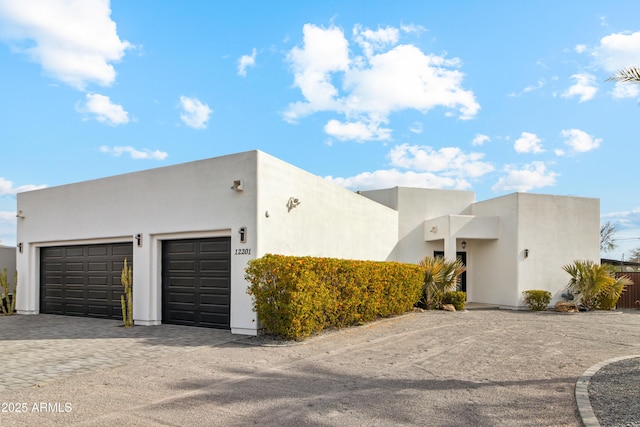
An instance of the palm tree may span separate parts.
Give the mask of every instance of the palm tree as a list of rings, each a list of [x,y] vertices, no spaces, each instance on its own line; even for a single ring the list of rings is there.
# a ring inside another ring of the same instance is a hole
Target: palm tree
[[[611,75],[606,81],[613,81],[627,83],[631,82],[632,83],[636,83],[640,84],[640,67],[634,66],[629,66],[631,67],[624,68],[620,70],[615,74]]]

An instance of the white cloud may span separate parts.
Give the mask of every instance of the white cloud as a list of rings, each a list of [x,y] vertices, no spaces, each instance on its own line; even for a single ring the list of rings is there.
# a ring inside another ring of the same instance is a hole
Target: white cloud
[[[186,125],[195,129],[204,129],[207,127],[207,123],[213,111],[208,105],[204,104],[196,98],[181,96],[180,99],[180,104],[182,111],[180,118]]]
[[[399,171],[395,169],[379,170],[372,172],[364,172],[352,177],[345,178],[328,176],[324,179],[346,188],[354,190],[363,190],[387,188],[398,186],[428,188],[444,188],[467,189],[469,186],[466,181],[459,182],[455,179],[450,177],[443,177],[431,173],[407,171]]]
[[[353,29],[354,40],[358,43],[367,57],[371,57],[375,52],[380,51],[388,47],[397,44],[399,40],[400,31],[396,28],[392,27],[380,28],[376,31],[366,28],[362,28],[362,26],[358,24]]]
[[[587,46],[583,44],[577,44],[574,49],[576,53],[581,54],[587,51]]]
[[[494,170],[492,165],[483,161],[484,153],[465,153],[455,147],[446,147],[436,150],[427,146],[415,146],[404,144],[392,148],[388,155],[390,162],[391,169],[364,172],[351,177],[325,177],[330,181],[347,188],[360,190],[386,188],[400,186],[430,188],[442,188],[469,189],[471,185],[469,179],[477,178]]]
[[[116,157],[119,157],[123,154],[128,154],[131,158],[136,160],[140,159],[144,159],[163,160],[168,156],[168,153],[158,150],[152,150],[148,149],[138,150],[131,146],[117,146],[113,147],[101,146],[100,149],[101,152],[111,154]]]
[[[509,191],[526,192],[532,189],[555,185],[557,173],[547,170],[544,162],[533,162],[518,170],[515,166],[509,165],[505,166],[504,171],[506,172],[506,176],[501,177],[497,183],[492,188],[493,192]]]
[[[562,93],[561,97],[568,98],[578,96],[579,98],[579,102],[584,102],[593,99],[598,90],[597,86],[595,86],[596,77],[588,73],[579,73],[571,76],[571,78],[575,80],[575,83]]]
[[[14,51],[27,55],[33,61],[41,65],[45,73],[77,89],[83,90],[89,82],[107,86],[114,82],[116,73],[112,63],[119,61],[124,55],[126,50],[134,46],[128,42],[121,40],[118,35],[115,22],[110,19],[111,12],[108,0],[0,0],[0,37],[8,43]]]
[[[246,76],[247,68],[255,66],[255,63],[257,52],[254,47],[251,55],[243,55],[238,61],[238,75],[242,76]]]
[[[541,139],[535,134],[527,132],[522,132],[520,137],[515,141],[514,146],[515,151],[519,153],[540,153],[545,152],[541,145]]]
[[[12,181],[7,180],[0,176],[0,196],[5,196],[7,195],[12,196],[16,194],[21,192],[44,188],[47,186],[45,185],[26,185],[15,187]]]
[[[640,94],[640,86],[634,84],[630,84],[622,82],[616,82],[614,88],[611,93],[613,97],[617,99],[630,98],[637,98]]]
[[[612,73],[629,66],[640,64],[640,31],[632,33],[627,32],[619,33],[614,33],[606,36],[601,39],[599,44],[594,49],[592,53],[595,58],[597,63],[606,71]]]
[[[603,139],[596,138],[579,129],[568,129],[561,131],[561,136],[565,138],[565,144],[569,146],[573,151],[578,152],[587,152],[595,149],[599,147]]]
[[[129,121],[128,113],[124,110],[122,106],[112,102],[108,96],[88,93],[86,96],[86,101],[84,105],[78,108],[78,111],[88,113],[95,114],[96,118],[99,122],[113,126],[127,124]]]
[[[476,178],[481,176],[494,170],[494,167],[489,163],[482,161],[484,157],[484,153],[464,153],[459,147],[444,147],[434,151],[433,147],[402,144],[391,149],[388,155],[392,166],[426,172],[437,172],[447,176],[454,176],[458,178],[463,178],[467,177]]]
[[[481,134],[476,134],[473,139],[472,141],[472,145],[475,146],[481,146],[485,143],[490,141],[491,140],[489,136]]]
[[[415,134],[421,134],[423,131],[423,124],[420,122],[415,121],[409,128],[409,131]]]
[[[361,142],[372,140],[386,140],[390,139],[391,129],[380,127],[380,123],[353,122],[343,123],[335,119],[331,119],[327,123],[324,128],[325,133],[340,140],[353,140]]]
[[[0,222],[6,223],[15,224],[16,220],[16,212],[0,211]]]
[[[347,124],[360,122],[362,129],[376,129],[380,123],[388,123],[391,112],[414,109],[425,113],[436,106],[459,111],[460,119],[466,120],[474,117],[480,109],[473,92],[462,88],[463,74],[457,69],[461,61],[440,56],[426,54],[414,45],[397,45],[400,32],[391,26],[373,31],[357,25],[353,31],[354,40],[364,54],[350,56],[349,43],[341,29],[333,26],[326,29],[308,23],[303,29],[303,47],[293,47],[287,57],[294,74],[294,86],[300,89],[304,100],[290,104],[283,114],[286,121],[293,122],[313,113],[325,111],[344,115]],[[367,134],[357,131],[355,140],[361,140]],[[381,139],[379,133],[371,132],[371,139]],[[339,120],[324,128],[334,130]],[[338,78],[342,83],[339,87],[334,83]]]

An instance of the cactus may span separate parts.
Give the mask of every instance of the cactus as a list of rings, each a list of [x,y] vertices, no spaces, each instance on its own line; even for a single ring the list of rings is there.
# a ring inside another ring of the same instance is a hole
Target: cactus
[[[2,288],[2,299],[0,299],[0,304],[2,312],[5,316],[14,314],[15,310],[16,295],[18,279],[16,271],[14,278],[14,282],[13,293],[10,292],[10,288],[7,277],[7,270],[5,267],[0,275],[0,285]]]
[[[132,269],[127,263],[126,257],[124,260],[124,264],[121,275],[121,283],[124,288],[123,294],[121,296],[121,307],[124,326],[126,328],[133,327],[132,304],[133,304],[132,297]]]

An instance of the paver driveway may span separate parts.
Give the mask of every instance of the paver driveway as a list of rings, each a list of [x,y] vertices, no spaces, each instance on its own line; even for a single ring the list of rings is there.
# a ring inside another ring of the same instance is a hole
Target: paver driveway
[[[264,340],[235,336],[226,331],[166,325],[125,330],[115,321],[43,315],[0,318],[0,402],[24,405],[25,411],[0,413],[0,425],[172,425],[385,425],[483,426],[580,425],[574,397],[575,380],[591,365],[616,356],[640,354],[640,314],[584,313],[572,315],[492,310],[453,313],[439,312],[414,313],[341,331],[323,334],[293,346],[263,346]]]

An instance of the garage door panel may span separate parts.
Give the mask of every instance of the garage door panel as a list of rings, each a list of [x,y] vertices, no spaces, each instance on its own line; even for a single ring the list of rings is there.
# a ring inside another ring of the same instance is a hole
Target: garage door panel
[[[117,243],[115,244],[87,245],[41,248],[41,297],[40,312],[45,313],[92,317],[121,319],[121,308],[120,297],[124,290],[120,282],[120,276],[125,256],[131,265],[133,250],[133,243]]]
[[[164,241],[162,248],[162,278],[163,322],[186,325],[229,329],[230,297],[230,237],[217,238],[172,240]]]

